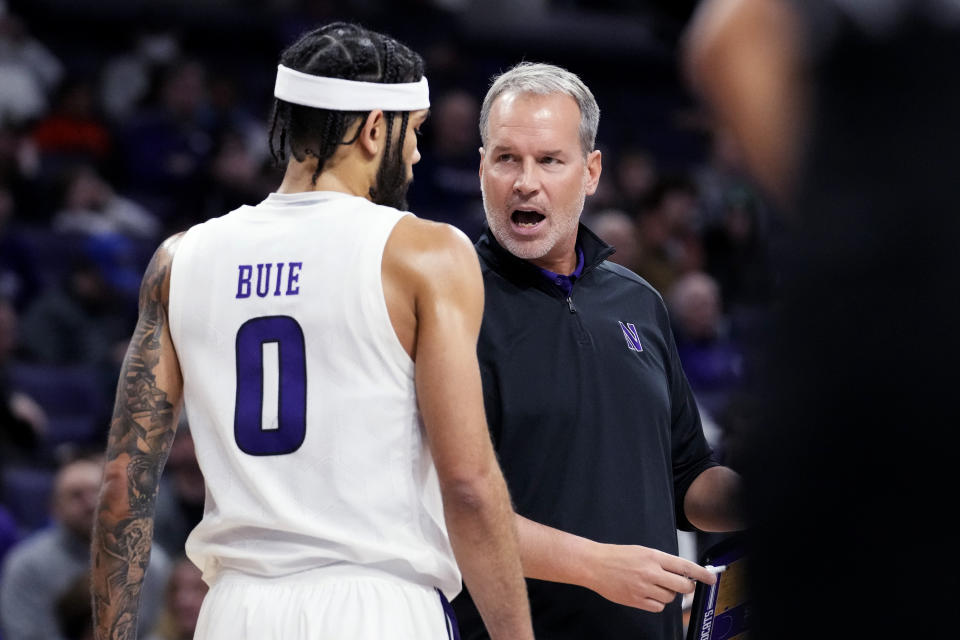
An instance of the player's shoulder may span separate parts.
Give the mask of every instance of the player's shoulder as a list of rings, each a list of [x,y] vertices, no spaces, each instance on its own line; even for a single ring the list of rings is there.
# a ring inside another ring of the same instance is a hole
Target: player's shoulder
[[[449,224],[427,220],[408,214],[398,221],[387,243],[384,253],[384,266],[413,281],[427,284],[432,288],[441,283],[447,283],[453,286],[480,279],[478,258],[471,242],[462,231]]]
[[[445,254],[449,257],[454,257],[463,254],[472,256],[475,252],[472,244],[464,232],[450,224],[420,218],[413,214],[409,214],[400,219],[396,226],[394,234],[401,243],[410,248],[425,254],[436,254],[439,259]]]
[[[148,271],[158,268],[169,268],[172,264],[176,252],[187,232],[188,231],[182,231],[173,234],[162,241],[156,249],[148,267]]]
[[[225,213],[207,218],[191,225],[177,235],[188,236],[201,243],[217,243],[226,230],[234,228],[266,213],[261,205],[250,205],[244,204]]]
[[[193,224],[184,230],[171,235],[161,242],[154,257],[161,257],[172,261],[179,248],[189,244],[189,248],[184,248],[183,251],[195,251],[207,252],[212,247],[222,246],[225,233],[236,225],[241,223],[259,211],[258,206],[242,205],[222,215],[208,218]]]
[[[147,266],[141,281],[140,292],[140,301],[159,298],[164,301],[168,300],[172,268],[176,251],[187,232],[178,232],[165,239],[157,248]]]

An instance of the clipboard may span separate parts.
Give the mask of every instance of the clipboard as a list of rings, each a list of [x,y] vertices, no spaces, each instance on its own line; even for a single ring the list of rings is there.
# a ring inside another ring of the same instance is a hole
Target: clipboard
[[[716,543],[701,555],[701,565],[726,566],[725,570],[718,574],[716,584],[711,586],[698,582],[694,594],[686,640],[749,640],[751,626],[750,605],[746,572],[747,552],[743,536],[735,535]]]

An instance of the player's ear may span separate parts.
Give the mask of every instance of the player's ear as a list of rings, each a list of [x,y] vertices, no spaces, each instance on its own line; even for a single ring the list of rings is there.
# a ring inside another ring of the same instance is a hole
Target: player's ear
[[[485,156],[485,151],[482,145],[479,149],[480,159],[478,175],[482,180],[483,172],[483,163]]]
[[[375,156],[379,151],[385,135],[385,119],[383,110],[376,109],[370,112],[361,126],[358,142],[370,155]]]

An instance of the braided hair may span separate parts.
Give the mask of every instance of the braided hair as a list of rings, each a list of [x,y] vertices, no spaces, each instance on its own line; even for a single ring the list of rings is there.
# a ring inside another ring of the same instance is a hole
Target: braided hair
[[[308,74],[327,77],[390,84],[416,82],[423,76],[424,64],[421,57],[404,45],[389,37],[354,24],[338,22],[307,32],[281,53],[280,62],[283,66]],[[370,112],[335,111],[298,105],[275,98],[270,124],[270,151],[276,163],[281,164],[288,150],[301,163],[308,155],[318,158],[317,168],[311,180],[315,184],[325,164],[341,144],[352,144],[360,136],[360,129],[351,140],[343,140],[348,128],[359,119],[365,119]],[[386,128],[385,159],[390,158],[393,122],[396,115],[403,117],[397,153],[401,154],[410,112],[385,112]]]

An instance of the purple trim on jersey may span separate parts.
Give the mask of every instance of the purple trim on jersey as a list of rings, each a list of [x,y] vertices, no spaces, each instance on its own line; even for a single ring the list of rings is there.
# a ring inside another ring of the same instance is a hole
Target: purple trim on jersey
[[[450,640],[461,640],[457,620],[453,608],[440,589],[436,589],[439,596],[446,619],[447,624],[448,638]]]
[[[543,268],[539,268],[543,276],[555,284],[563,290],[565,297],[570,297],[574,281],[581,276],[584,266],[584,253],[578,245],[576,249],[577,257],[577,265],[574,271],[569,275],[559,274]]]

